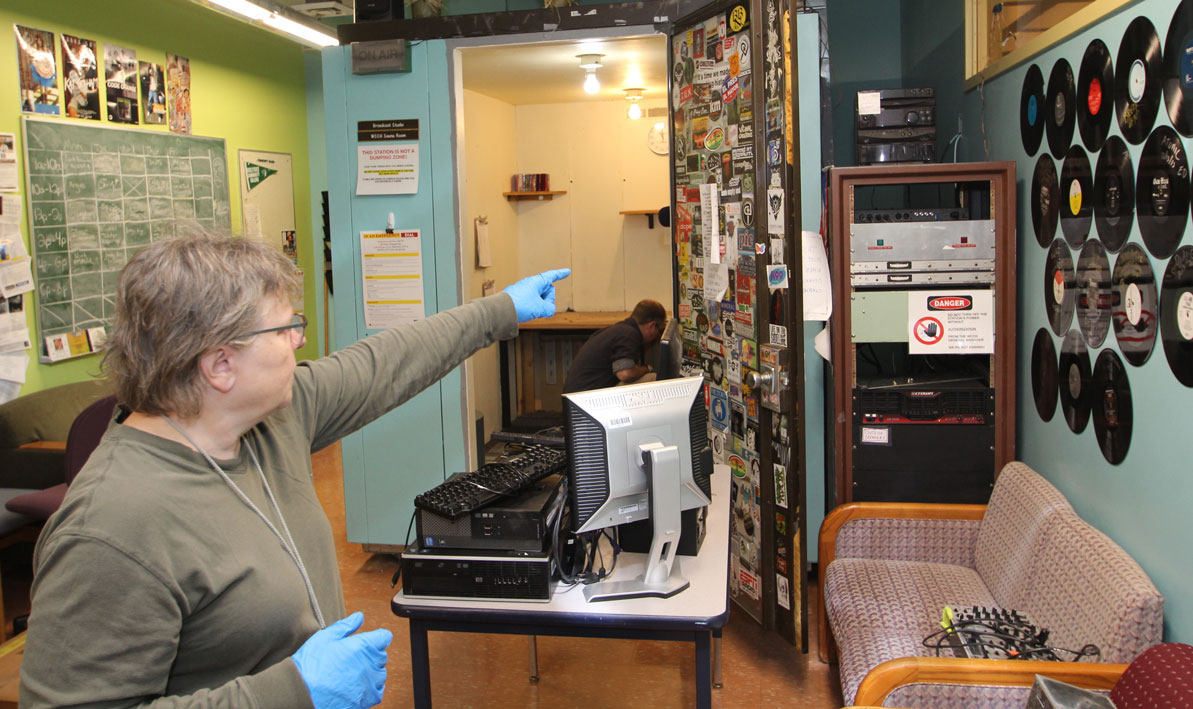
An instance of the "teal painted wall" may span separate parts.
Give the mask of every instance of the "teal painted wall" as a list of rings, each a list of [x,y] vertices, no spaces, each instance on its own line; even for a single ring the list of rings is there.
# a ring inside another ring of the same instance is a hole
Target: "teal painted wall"
[[[1175,0],[1142,0],[1009,71],[986,82],[982,92],[974,89],[964,95],[964,110],[984,118],[992,160],[1016,160],[1019,188],[1018,216],[1019,304],[1017,339],[1019,370],[1018,455],[1063,491],[1080,515],[1124,547],[1141,565],[1165,597],[1165,640],[1193,643],[1193,560],[1188,551],[1193,532],[1189,504],[1193,499],[1193,481],[1186,452],[1178,446],[1189,434],[1188,413],[1193,405],[1193,391],[1180,385],[1171,373],[1159,341],[1149,360],[1141,367],[1127,366],[1134,411],[1134,427],[1129,452],[1121,465],[1109,465],[1099,451],[1092,424],[1080,435],[1070,432],[1059,409],[1051,421],[1043,422],[1035,411],[1030,384],[1031,343],[1038,329],[1048,327],[1043,304],[1044,249],[1036,243],[1030,217],[1028,195],[1036,158],[1025,154],[1019,134],[1018,109],[1023,78],[1031,62],[1039,65],[1046,78],[1056,60],[1065,58],[1077,71],[1088,42],[1101,38],[1116,56],[1125,27],[1139,14],[1149,17],[1163,43],[1176,4]],[[1101,348],[1091,350],[1091,364],[1102,349],[1118,349],[1112,334]],[[1151,258],[1152,268],[1160,280],[1167,260]],[[1141,146],[1129,147],[1134,166],[1138,167]],[[1155,125],[1171,125],[1162,106]],[[1141,243],[1137,224],[1129,240]],[[1121,135],[1117,125],[1112,125],[1111,135]],[[1193,236],[1186,227],[1185,244]],[[1193,143],[1185,138],[1186,154]],[[1060,338],[1052,337],[1059,351]]]
[[[903,87],[901,20],[901,3],[870,0],[833,0],[827,3],[827,31],[831,63],[833,156],[832,163],[839,166],[856,165],[853,116],[856,109],[856,91]]]

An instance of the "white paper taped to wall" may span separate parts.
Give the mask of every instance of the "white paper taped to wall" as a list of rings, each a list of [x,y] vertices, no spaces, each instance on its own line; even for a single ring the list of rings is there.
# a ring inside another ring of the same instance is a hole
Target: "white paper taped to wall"
[[[832,298],[829,265],[822,238],[818,232],[802,231],[804,320],[827,321],[832,312]]]

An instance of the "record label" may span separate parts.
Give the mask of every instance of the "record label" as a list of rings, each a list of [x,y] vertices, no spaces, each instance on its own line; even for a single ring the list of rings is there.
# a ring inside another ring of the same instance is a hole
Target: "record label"
[[[1112,464],[1121,464],[1127,453],[1131,437],[1133,417],[1133,408],[1127,372],[1118,356],[1113,350],[1107,349],[1100,353],[1093,368],[1091,406],[1096,440],[1106,460]]]
[[[1060,58],[1054,65],[1049,77],[1047,91],[1045,98],[1048,115],[1045,126],[1049,149],[1053,156],[1059,159],[1063,156],[1071,143],[1075,126],[1076,86],[1072,68],[1066,60]]]
[[[1170,368],[1178,380],[1187,387],[1193,387],[1193,246],[1183,246],[1175,252],[1169,260],[1163,277],[1160,301],[1160,327],[1159,332]]]
[[[1040,147],[1044,132],[1044,122],[1041,109],[1045,99],[1043,75],[1038,65],[1033,64],[1027,70],[1021,92],[1020,113],[1020,133],[1023,146],[1028,156],[1034,155]]]
[[[1052,158],[1046,153],[1038,157],[1033,175],[1031,190],[1031,212],[1033,228],[1039,245],[1047,248],[1054,237],[1058,221],[1060,199],[1058,177]]]
[[[1044,302],[1049,323],[1054,333],[1062,336],[1069,328],[1074,314],[1076,280],[1073,259],[1069,248],[1063,239],[1055,239],[1047,252],[1044,274]]]
[[[1177,6],[1168,28],[1163,59],[1163,89],[1165,104],[1172,123],[1176,130],[1186,136],[1193,136],[1193,2],[1182,0]]]
[[[1088,423],[1090,414],[1090,395],[1092,374],[1090,366],[1088,351],[1080,334],[1075,330],[1070,330],[1064,337],[1058,362],[1059,376],[1062,382],[1059,391],[1060,403],[1068,426],[1075,433],[1081,433]]]
[[[1078,99],[1077,123],[1084,145],[1092,152],[1099,150],[1106,140],[1112,119],[1106,92],[1112,91],[1113,83],[1113,74],[1109,49],[1103,41],[1095,39],[1087,47],[1080,66],[1077,85]]]
[[[1079,328],[1089,347],[1094,348],[1101,346],[1109,332],[1113,298],[1111,271],[1106,253],[1099,240],[1091,239],[1086,242],[1079,256],[1076,268],[1076,277],[1078,292],[1076,296],[1076,316]]]
[[[1150,253],[1157,258],[1166,258],[1174,252],[1181,241],[1188,215],[1190,190],[1189,169],[1185,150],[1180,137],[1170,126],[1160,126],[1148,137],[1141,154],[1136,187],[1136,207],[1141,235]]]
[[[1092,215],[1092,201],[1082,197],[1093,193],[1093,182],[1089,161],[1084,150],[1078,145],[1072,145],[1066,153],[1060,176],[1060,183],[1066,191],[1067,199],[1061,211],[1059,221],[1065,240],[1074,248],[1080,248],[1088,236]]]
[[[1112,323],[1119,348],[1127,362],[1135,366],[1142,366],[1149,358],[1154,346],[1157,331],[1158,303],[1155,277],[1146,253],[1138,244],[1131,243],[1124,248],[1116,260],[1112,275],[1113,297]]]
[[[1128,26],[1121,41],[1115,63],[1115,104],[1117,118],[1121,133],[1128,142],[1139,145],[1146,138],[1154,123],[1161,96],[1162,59],[1159,40],[1153,25],[1146,17],[1138,16]]]
[[[1033,344],[1031,366],[1033,396],[1038,414],[1043,421],[1050,421],[1055,413],[1058,395],[1058,382],[1057,355],[1051,335],[1046,328],[1040,328],[1037,333]]]
[[[1134,218],[1135,188],[1135,178],[1131,159],[1125,142],[1117,136],[1111,136],[1105,142],[1097,162],[1093,187],[1093,217],[1097,232],[1107,250],[1111,252],[1118,252],[1128,240]]]

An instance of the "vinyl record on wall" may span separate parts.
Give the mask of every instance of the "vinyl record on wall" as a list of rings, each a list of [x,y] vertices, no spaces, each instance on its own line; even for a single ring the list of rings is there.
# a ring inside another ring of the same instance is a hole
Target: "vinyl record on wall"
[[[1093,369],[1091,393],[1091,410],[1096,438],[1106,460],[1112,464],[1121,464],[1127,453],[1132,433],[1133,410],[1127,372],[1118,355],[1110,348],[1100,352]]]
[[[1193,136],[1193,1],[1181,0],[1176,9],[1168,29],[1163,56],[1163,93],[1168,114],[1174,127],[1184,136]]]
[[[1125,139],[1133,144],[1139,144],[1146,138],[1153,125],[1162,93],[1161,85],[1162,61],[1159,39],[1151,22],[1146,17],[1139,16],[1132,21],[1124,33],[1114,65],[1115,73],[1114,98],[1117,118],[1120,130]]]
[[[1112,136],[1105,141],[1095,169],[1093,196],[1094,221],[1098,235],[1109,252],[1118,252],[1128,239],[1134,219],[1135,179],[1132,162],[1125,142],[1117,136]]]
[[[1091,153],[1098,151],[1106,140],[1111,123],[1114,79],[1109,48],[1101,39],[1095,39],[1087,47],[1079,69],[1077,85],[1077,101],[1076,120],[1083,143]]]
[[[1091,224],[1093,200],[1093,179],[1089,161],[1084,150],[1078,145],[1072,145],[1066,153],[1062,166],[1059,182],[1061,194],[1060,205],[1060,225],[1066,242],[1075,249],[1081,248],[1088,235]]]
[[[1025,76],[1021,94],[1020,115],[1020,130],[1022,143],[1028,156],[1034,155],[1040,146],[1044,131],[1044,107],[1045,99],[1043,75],[1038,65],[1032,64],[1028,69]]]
[[[1042,153],[1037,160],[1033,175],[1031,190],[1031,214],[1034,233],[1040,246],[1047,248],[1054,237],[1058,221],[1059,209],[1059,182],[1054,162],[1047,153]]]
[[[1177,380],[1187,387],[1193,387],[1193,246],[1183,246],[1174,253],[1169,261],[1163,277],[1160,298],[1160,325],[1159,332],[1167,361]]]
[[[1071,66],[1065,59],[1059,59],[1054,65],[1049,77],[1045,102],[1045,131],[1050,152],[1057,159],[1061,159],[1072,141],[1075,125],[1076,86]]]
[[[1063,239],[1058,238],[1053,241],[1047,254],[1044,272],[1044,303],[1050,327],[1059,336],[1064,334],[1069,328],[1073,317],[1076,295],[1076,280],[1073,259],[1069,248]]]
[[[1118,255],[1112,273],[1112,283],[1114,291],[1112,318],[1112,323],[1119,349],[1127,362],[1135,366],[1142,366],[1150,356],[1156,339],[1159,318],[1156,280],[1148,256],[1142,247],[1135,243],[1129,243]]]
[[[1075,433],[1081,433],[1088,423],[1090,412],[1091,386],[1092,375],[1088,351],[1079,332],[1071,329],[1064,337],[1058,361],[1059,397],[1063,413],[1070,429]]]
[[[1089,348],[1099,348],[1105,340],[1110,328],[1113,294],[1110,264],[1102,244],[1096,239],[1089,239],[1084,245],[1078,258],[1076,268],[1076,298],[1075,311],[1078,327]]]
[[[1031,361],[1032,392],[1038,414],[1043,421],[1049,421],[1055,413],[1058,395],[1058,363],[1056,350],[1051,335],[1046,328],[1040,328],[1037,332],[1033,345]]]
[[[1136,187],[1136,211],[1142,238],[1150,253],[1157,258],[1166,258],[1174,252],[1182,239],[1188,214],[1190,190],[1190,179],[1187,157],[1181,138],[1170,126],[1159,126],[1149,137],[1143,148],[1138,169]]]

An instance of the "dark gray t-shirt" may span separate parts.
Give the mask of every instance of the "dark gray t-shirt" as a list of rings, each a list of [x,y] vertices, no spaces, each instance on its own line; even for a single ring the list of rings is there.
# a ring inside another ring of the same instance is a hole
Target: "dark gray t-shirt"
[[[278,539],[193,449],[114,422],[39,537],[34,558],[33,606],[21,672],[20,701],[22,708],[81,704],[104,707],[310,707],[309,692],[290,657],[318,627],[301,576]],[[516,312],[508,295],[499,294],[366,339],[320,360],[298,364],[291,405],[251,429],[243,439],[256,453],[308,572],[327,624],[346,616],[331,528],[313,489],[310,455],[404,402],[453,369],[477,349],[518,334]],[[277,527],[278,522],[244,444],[236,459],[216,461]]]
[[[569,393],[616,386],[620,382],[615,373],[643,363],[644,341],[638,323],[632,318],[628,318],[596,333],[586,341],[574,358],[565,378],[563,393]]]

